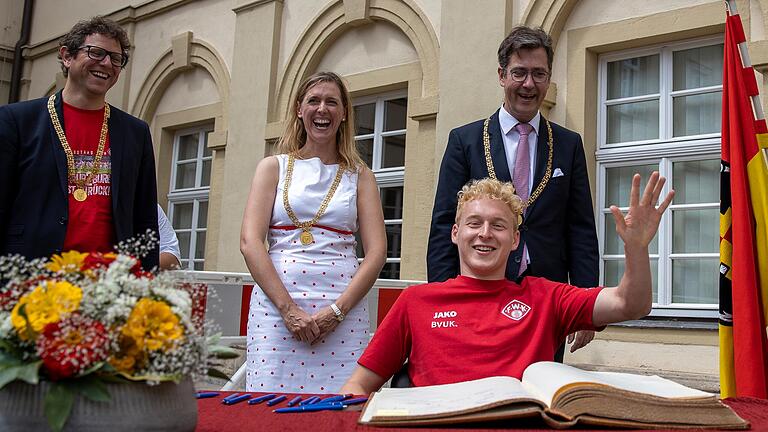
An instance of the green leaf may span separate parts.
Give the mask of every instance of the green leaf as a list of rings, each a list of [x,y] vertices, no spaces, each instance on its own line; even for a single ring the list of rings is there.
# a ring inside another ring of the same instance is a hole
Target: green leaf
[[[94,376],[89,376],[84,378],[77,380],[78,385],[78,389],[83,396],[95,402],[109,402],[111,399],[106,384],[98,378]]]
[[[17,378],[30,384],[34,385],[38,384],[39,380],[39,370],[42,364],[42,359],[32,363],[29,363],[19,366],[20,371]]]
[[[34,385],[38,384],[39,378],[39,369],[43,361],[37,361],[37,362],[0,367],[0,390],[6,385],[11,382],[18,379]]]
[[[62,430],[71,412],[74,401],[74,393],[72,389],[62,383],[53,382],[45,398],[44,405],[44,411],[49,425],[53,430],[57,432]]]
[[[16,345],[11,342],[12,341],[0,339],[0,358],[4,357],[9,356],[13,358],[21,359],[23,354],[22,350]]]
[[[209,357],[220,359],[230,359],[237,358],[241,355],[239,352],[227,346],[217,345],[213,345],[208,347],[208,351]]]
[[[213,368],[209,368],[207,371],[207,375],[211,377],[218,378],[228,381],[230,381],[230,377],[228,375],[221,371],[217,369]]]

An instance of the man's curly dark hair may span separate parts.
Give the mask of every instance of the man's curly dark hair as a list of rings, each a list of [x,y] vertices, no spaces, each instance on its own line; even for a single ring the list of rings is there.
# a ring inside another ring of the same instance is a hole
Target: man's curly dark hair
[[[66,47],[69,52],[73,53],[84,44],[86,37],[93,34],[100,34],[109,37],[118,41],[121,46],[122,54],[128,58],[128,53],[130,46],[130,41],[127,33],[121,26],[111,19],[100,16],[96,16],[86,20],[81,21],[74,25],[70,31],[59,40],[59,48]],[[64,66],[60,52],[57,56],[60,63],[62,71],[65,77],[68,75],[68,68]]]

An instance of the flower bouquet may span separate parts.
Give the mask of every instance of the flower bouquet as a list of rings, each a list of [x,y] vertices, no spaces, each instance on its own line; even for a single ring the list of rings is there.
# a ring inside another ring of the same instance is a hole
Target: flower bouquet
[[[206,361],[208,357],[231,358],[235,354],[227,348],[215,345],[217,337],[206,338],[200,318],[193,319],[193,288],[179,286],[170,273],[154,274],[143,271],[138,259],[126,253],[83,253],[71,251],[45,259],[27,260],[18,256],[0,257],[0,391],[12,382],[22,381],[32,385],[46,383],[49,389],[44,398],[43,411],[52,430],[61,430],[66,423],[78,393],[89,402],[105,403],[110,401],[109,384],[122,381],[153,385],[168,381],[179,382],[191,376],[207,374],[227,379],[223,374],[209,367]]]

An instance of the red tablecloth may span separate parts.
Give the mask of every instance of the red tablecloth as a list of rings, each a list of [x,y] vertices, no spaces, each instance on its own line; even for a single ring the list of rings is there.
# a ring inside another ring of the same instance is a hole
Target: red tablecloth
[[[380,428],[357,425],[360,406],[354,411],[348,411],[351,407],[343,411],[326,411],[284,414],[276,414],[271,411],[277,407],[284,407],[287,402],[283,402],[274,407],[269,407],[265,404],[249,405],[245,402],[232,405],[223,405],[220,400],[229,393],[223,392],[219,397],[198,400],[199,413],[197,432],[221,431],[225,432],[246,431],[266,431],[271,432],[286,431],[309,432],[341,432],[355,430],[395,432],[408,430],[422,432],[440,430],[424,428],[413,429],[393,428]],[[768,431],[768,400],[749,398],[730,398],[723,402],[732,407],[740,416],[751,423],[752,431]],[[543,422],[532,419],[523,421],[517,420],[483,426],[482,431],[501,431],[550,430]],[[477,430],[470,428],[460,428],[452,427],[450,431],[465,430]],[[578,427],[579,431],[590,430]],[[289,400],[295,395],[288,395]],[[253,393],[258,396],[264,393]],[[311,395],[301,395],[306,398]]]

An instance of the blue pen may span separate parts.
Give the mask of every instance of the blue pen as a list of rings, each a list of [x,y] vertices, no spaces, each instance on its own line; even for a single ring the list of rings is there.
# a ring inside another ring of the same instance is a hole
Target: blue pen
[[[200,399],[203,398],[210,398],[218,396],[220,394],[217,392],[199,392],[197,393],[196,394],[196,398]]]
[[[328,410],[341,410],[345,407],[341,405],[321,404],[315,404],[311,405],[307,405],[299,406],[292,407],[280,408],[274,410],[275,413],[293,413],[306,412]]]
[[[342,401],[351,397],[353,395],[345,394],[344,395],[340,395],[332,396],[321,400],[317,403],[326,403],[331,402]]]
[[[224,405],[233,405],[243,401],[251,398],[251,394],[243,394],[239,396],[234,398],[223,401]]]
[[[222,399],[222,403],[223,403],[231,399],[233,399],[241,395],[239,394],[241,393],[234,393]]]
[[[298,403],[302,400],[302,397],[300,396],[296,396],[287,403],[287,406],[290,407],[297,404]]]
[[[267,401],[276,397],[278,395],[274,394],[269,394],[254,398],[248,401],[248,405],[258,404],[262,402]]]
[[[300,402],[299,405],[302,406],[312,404],[315,400],[320,399],[316,396],[312,396]]]
[[[316,405],[346,406],[358,404],[366,402],[369,399],[366,397],[360,397],[362,398],[346,399],[348,400],[338,401],[326,402],[322,402]]]
[[[285,395],[281,395],[268,401],[267,404],[267,406],[272,406],[277,404],[281,402],[287,398]]]

